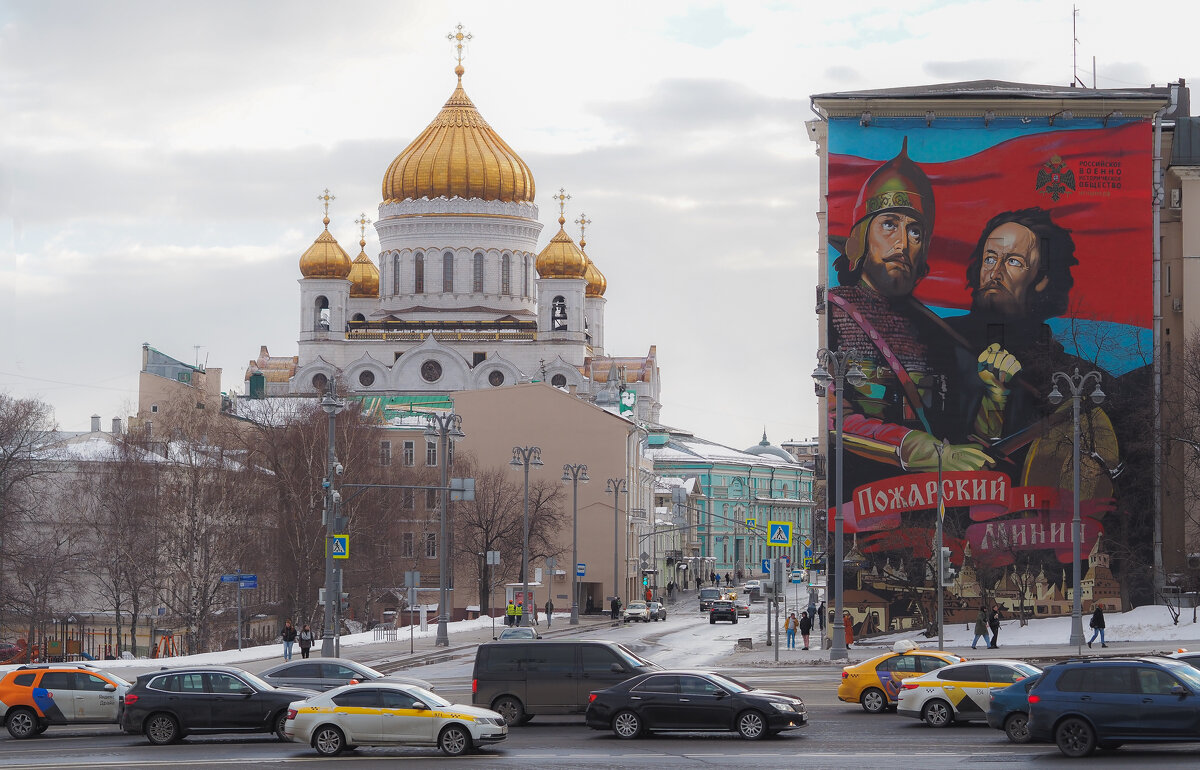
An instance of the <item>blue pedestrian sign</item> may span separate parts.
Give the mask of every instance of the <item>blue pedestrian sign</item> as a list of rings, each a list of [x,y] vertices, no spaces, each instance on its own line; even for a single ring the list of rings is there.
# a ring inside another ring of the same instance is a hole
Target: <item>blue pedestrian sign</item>
[[[584,577],[586,574],[586,563],[577,563],[576,570],[576,577]]]
[[[763,574],[771,574],[771,559],[763,559],[761,563],[762,569]]]
[[[332,538],[332,554],[334,559],[349,559],[349,538],[348,534],[335,534],[331,536]]]
[[[768,546],[781,546],[790,547],[792,544],[792,523],[783,521],[768,521]]]

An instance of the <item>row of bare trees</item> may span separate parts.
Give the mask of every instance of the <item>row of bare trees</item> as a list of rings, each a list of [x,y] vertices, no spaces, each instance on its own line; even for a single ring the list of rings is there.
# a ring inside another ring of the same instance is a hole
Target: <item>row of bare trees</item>
[[[49,620],[87,611],[115,616],[117,640],[146,631],[150,613],[184,634],[186,650],[217,649],[235,634],[233,590],[220,576],[239,570],[259,575],[259,590],[242,593],[247,617],[257,614],[319,625],[318,589],[324,582],[323,478],[326,472],[328,418],[315,401],[262,401],[251,420],[175,403],[156,415],[153,433],[135,428],[124,434],[91,434],[72,438],[55,433],[51,410],[41,402],[0,396],[0,629],[36,640]],[[436,549],[450,547],[451,582],[458,590],[460,608],[477,595],[484,606],[490,585],[520,580],[518,559],[488,573],[482,564],[485,551],[521,552],[523,488],[506,464],[492,468],[465,454],[453,457],[451,476],[476,478],[476,500],[449,503],[450,543],[439,543],[439,468],[426,465],[422,431],[391,429],[366,415],[353,403],[337,419],[335,451],[346,472],[339,483],[406,485],[417,489],[371,488],[345,505],[352,555],[344,567],[343,589],[351,595],[352,616],[378,619],[381,597],[399,595],[405,571],[420,570],[426,587],[438,586]],[[539,481],[530,487],[530,561],[561,555],[558,536],[564,524],[561,485]],[[380,442],[416,441],[416,463],[387,462]]]

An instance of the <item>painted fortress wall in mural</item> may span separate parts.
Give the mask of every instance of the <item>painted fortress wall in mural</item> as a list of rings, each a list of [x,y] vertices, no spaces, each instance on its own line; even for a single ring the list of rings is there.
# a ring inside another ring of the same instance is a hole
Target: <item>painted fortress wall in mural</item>
[[[1081,403],[1082,598],[1088,608],[1097,599],[1111,608],[1148,601],[1152,537],[1149,439],[1152,342],[1151,251],[1151,124],[1144,120],[1073,120],[1069,128],[1016,118],[923,120],[878,118],[866,128],[856,119],[831,119],[829,126],[829,235],[828,348],[854,348],[867,382],[845,390],[845,530],[847,534],[846,605],[862,629],[928,625],[935,598],[933,577],[939,447],[942,457],[945,539],[960,577],[949,591],[950,619],[967,621],[984,599],[1032,616],[1071,612],[1072,414],[1070,395],[1056,408],[1048,400],[1053,372],[1099,372],[1106,399],[1099,407],[1086,398]],[[834,400],[828,400],[831,444]]]

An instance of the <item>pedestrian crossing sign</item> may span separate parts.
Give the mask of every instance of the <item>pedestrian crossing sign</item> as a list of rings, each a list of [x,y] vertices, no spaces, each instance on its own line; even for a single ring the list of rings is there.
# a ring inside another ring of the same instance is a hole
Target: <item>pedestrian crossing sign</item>
[[[746,525],[749,527],[755,527],[757,522],[755,518],[747,518],[746,521]]]
[[[768,546],[792,546],[792,523],[781,521],[768,521]]]
[[[332,537],[332,551],[334,559],[349,559],[349,538],[348,534],[334,534]]]

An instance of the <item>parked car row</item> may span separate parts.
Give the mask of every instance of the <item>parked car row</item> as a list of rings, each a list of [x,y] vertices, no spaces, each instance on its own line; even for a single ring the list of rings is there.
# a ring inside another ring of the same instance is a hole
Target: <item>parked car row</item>
[[[1134,742],[1200,742],[1200,656],[1183,650],[1169,656],[1074,659],[1042,668],[1023,661],[1002,659],[971,661],[943,652],[922,650],[910,643],[900,642],[893,651],[843,669],[838,699],[858,703],[869,713],[880,713],[893,706],[899,715],[920,719],[930,727],[941,728],[957,722],[982,721],[1002,730],[1013,743],[1053,742],[1067,757],[1086,757],[1098,749],[1111,749]]]

